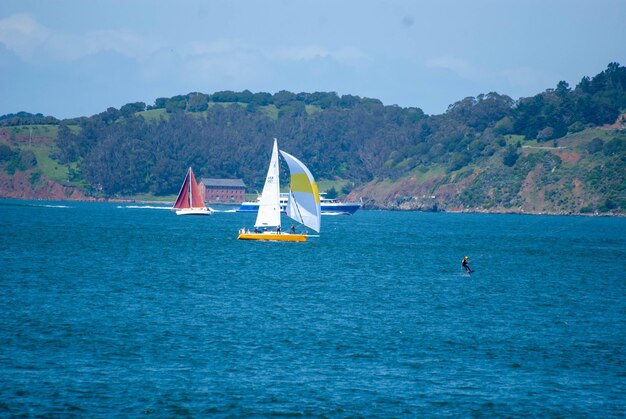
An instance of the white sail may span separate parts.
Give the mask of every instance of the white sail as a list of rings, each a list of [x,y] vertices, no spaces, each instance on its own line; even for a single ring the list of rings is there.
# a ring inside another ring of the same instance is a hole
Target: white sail
[[[275,138],[274,142],[271,159],[259,205],[259,209],[256,220],[255,227],[273,227],[280,226],[281,222],[280,213],[280,202],[279,163],[277,141]]]
[[[288,198],[287,203],[285,207],[285,213],[291,218],[297,222],[303,224],[305,224],[300,212],[296,201],[290,189],[288,194]]]
[[[321,219],[320,197],[317,186],[312,174],[304,164],[296,158],[289,154],[281,150],[280,152],[285,159],[289,167],[290,175],[290,186],[289,201],[287,207],[287,215],[291,218],[318,232],[320,231]]]

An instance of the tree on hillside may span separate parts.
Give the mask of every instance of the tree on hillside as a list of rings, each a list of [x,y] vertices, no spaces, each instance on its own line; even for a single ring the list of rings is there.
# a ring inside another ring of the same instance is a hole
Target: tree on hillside
[[[555,93],[560,97],[565,97],[571,90],[568,83],[564,81],[559,81],[555,90]]]
[[[122,117],[122,112],[113,107],[109,107],[106,111],[99,114],[97,116],[107,125],[114,123],[121,117]]]
[[[148,110],[153,109],[164,109],[169,99],[161,97],[156,99],[155,102],[154,106],[148,106],[147,108]]]
[[[11,149],[11,147],[5,144],[0,144],[0,162],[2,162],[10,160],[14,158],[16,154],[16,152]]]
[[[596,153],[602,150],[603,146],[604,146],[604,142],[602,139],[598,138],[594,138],[591,142],[587,144],[586,148],[589,153],[592,154]]]
[[[180,95],[170,98],[166,103],[165,108],[168,113],[180,112],[185,110],[187,106],[187,102],[185,96]]]
[[[507,148],[503,158],[503,164],[510,167],[515,165],[519,157],[519,154],[514,146],[510,145]]]
[[[56,125],[60,123],[59,120],[51,116],[45,116],[41,113],[33,114],[26,112],[21,111],[15,114],[8,114],[0,116],[0,126],[17,126],[22,125],[45,124]]]
[[[271,104],[272,104],[273,99],[271,94],[269,93],[264,92],[254,93],[253,95],[250,103],[254,104],[258,106],[265,106]]]
[[[211,101],[214,102],[218,103],[231,102],[238,102],[239,100],[239,96],[236,92],[232,91],[220,91],[213,93],[211,96]]]
[[[188,112],[203,112],[207,110],[208,106],[208,96],[201,93],[190,93],[188,97],[187,108]]]
[[[33,151],[29,149],[25,149],[20,152],[19,157],[19,166],[20,170],[27,170],[32,168],[37,165],[37,160],[36,156]]]
[[[331,107],[336,106],[340,104],[340,100],[335,92],[315,92],[310,94],[308,99],[308,103],[312,105],[318,106],[322,109],[327,109]],[[348,95],[350,99],[353,96]],[[349,100],[348,98],[345,99]]]
[[[293,93],[288,91],[282,90],[273,95],[273,103],[279,108],[283,107],[291,102],[296,99],[296,95]]]
[[[514,102],[510,97],[492,92],[485,95],[482,94],[477,97],[468,97],[449,106],[446,112],[449,116],[459,119],[465,124],[478,131],[482,131],[511,113]]]
[[[146,106],[144,102],[135,102],[133,103],[129,103],[125,105],[124,105],[120,108],[120,112],[123,117],[128,117],[138,112],[143,112],[146,108]]]

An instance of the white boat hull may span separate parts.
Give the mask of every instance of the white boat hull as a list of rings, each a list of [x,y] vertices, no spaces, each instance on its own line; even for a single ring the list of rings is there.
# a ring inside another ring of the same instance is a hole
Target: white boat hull
[[[357,202],[348,202],[350,203],[339,202],[329,199],[321,198],[320,204],[321,208],[321,215],[351,215],[361,208],[362,204]],[[241,203],[239,209],[238,207],[237,212],[245,212],[258,213],[259,201],[248,201]],[[281,212],[285,212],[287,204],[287,194],[281,194],[280,202]]]
[[[189,209],[184,209],[176,210],[176,214],[179,215],[212,215],[213,211],[212,209],[208,208],[187,208]]]

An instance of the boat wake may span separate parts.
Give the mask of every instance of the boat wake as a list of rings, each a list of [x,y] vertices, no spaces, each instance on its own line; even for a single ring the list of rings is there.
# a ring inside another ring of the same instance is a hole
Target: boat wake
[[[70,206],[58,204],[34,204],[30,203],[14,202],[0,202],[0,206],[4,206],[27,207],[49,208],[73,208]]]
[[[171,207],[156,206],[142,205],[125,205],[127,206],[118,205],[117,208],[124,209],[150,209],[167,210],[171,210]]]

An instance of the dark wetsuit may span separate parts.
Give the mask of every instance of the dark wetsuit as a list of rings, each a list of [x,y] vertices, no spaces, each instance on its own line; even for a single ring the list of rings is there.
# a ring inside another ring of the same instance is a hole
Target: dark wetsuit
[[[463,259],[462,263],[462,267],[464,267],[468,273],[471,273],[471,269],[469,265],[468,264],[467,259]]]

